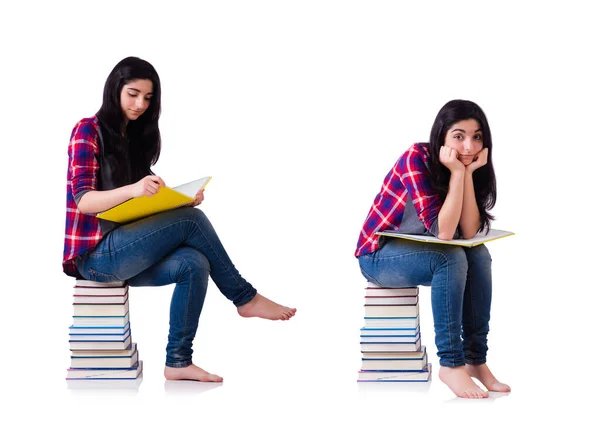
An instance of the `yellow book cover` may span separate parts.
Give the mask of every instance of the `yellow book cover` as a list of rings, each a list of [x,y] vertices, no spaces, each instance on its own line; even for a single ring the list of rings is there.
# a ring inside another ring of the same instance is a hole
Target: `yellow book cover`
[[[515,234],[512,232],[495,229],[490,229],[489,234],[479,233],[474,237],[470,239],[464,239],[442,240],[430,235],[419,235],[405,234],[389,231],[375,232],[376,235],[393,237],[406,239],[415,241],[437,243],[463,246],[464,247],[472,247],[497,239],[503,238]]]
[[[200,189],[204,189],[212,177],[208,176],[173,188],[165,187],[161,187],[156,195],[149,197],[144,196],[131,199],[103,212],[96,214],[98,218],[119,223],[127,223],[161,212],[177,208],[191,203],[195,200],[194,196]]]

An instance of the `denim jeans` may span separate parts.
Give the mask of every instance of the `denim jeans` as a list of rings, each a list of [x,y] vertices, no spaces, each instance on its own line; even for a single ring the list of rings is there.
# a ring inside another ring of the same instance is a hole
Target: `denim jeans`
[[[170,327],[168,339],[166,365],[172,367],[185,367],[192,364],[192,347],[205,297],[209,274],[223,295],[238,307],[247,303],[255,296],[257,291],[239,273],[228,256],[209,220],[201,210],[189,206],[158,214],[117,228],[107,234],[93,251],[76,259],[77,268],[85,279],[101,282],[113,280],[127,280],[130,286],[160,286],[175,283],[170,308]]]
[[[381,239],[384,243],[378,251],[358,257],[360,268],[367,280],[383,287],[411,287],[419,285],[431,286],[431,297],[435,334],[435,341],[441,366],[450,367],[462,366],[466,363],[475,365],[485,363],[486,359],[492,289],[491,266],[491,257],[485,245],[470,248],[441,244],[427,243],[397,239]]]

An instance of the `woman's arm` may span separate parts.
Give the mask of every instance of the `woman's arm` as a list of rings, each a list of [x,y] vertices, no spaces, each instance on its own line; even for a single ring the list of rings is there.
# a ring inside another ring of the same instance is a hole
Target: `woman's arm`
[[[112,190],[102,191],[91,190],[85,193],[78,202],[78,208],[82,213],[91,214],[99,213],[117,205],[132,198],[144,196],[150,197],[157,193],[160,186],[165,186],[164,181],[158,176],[150,175],[143,178],[139,181],[133,184],[123,186]]]
[[[463,210],[463,201],[466,169],[463,163],[459,160],[457,151],[449,147],[442,146],[439,155],[440,162],[450,170],[451,174],[449,184],[448,192],[438,215],[438,238],[444,240],[451,240],[456,232]]]
[[[461,213],[459,224],[463,238],[468,239],[473,238],[479,230],[480,224],[480,216],[475,197],[472,172],[465,170],[464,186],[462,210],[462,215]]]
[[[475,158],[474,161],[465,167],[464,189],[462,211],[459,224],[464,239],[468,239],[473,238],[477,233],[481,224],[481,219],[475,196],[473,180],[473,172],[487,163],[488,148],[484,148]]]

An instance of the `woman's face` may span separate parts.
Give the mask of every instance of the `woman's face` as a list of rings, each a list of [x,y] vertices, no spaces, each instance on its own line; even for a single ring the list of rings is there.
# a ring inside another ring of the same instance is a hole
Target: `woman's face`
[[[476,119],[469,119],[467,120],[459,121],[452,125],[446,134],[444,145],[457,151],[459,160],[466,166],[470,164],[475,159],[477,155],[483,148],[483,134],[479,124]]]
[[[152,95],[153,85],[151,81],[147,79],[138,79],[129,82],[123,86],[120,97],[121,103],[121,108],[127,121],[131,120],[135,120],[147,110],[150,104]]]

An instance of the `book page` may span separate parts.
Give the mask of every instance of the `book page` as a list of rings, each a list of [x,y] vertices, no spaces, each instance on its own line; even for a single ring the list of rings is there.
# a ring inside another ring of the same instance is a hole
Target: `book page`
[[[173,189],[189,197],[194,198],[197,192],[201,189],[205,187],[212,178],[208,176],[200,179],[183,184],[172,188]]]

